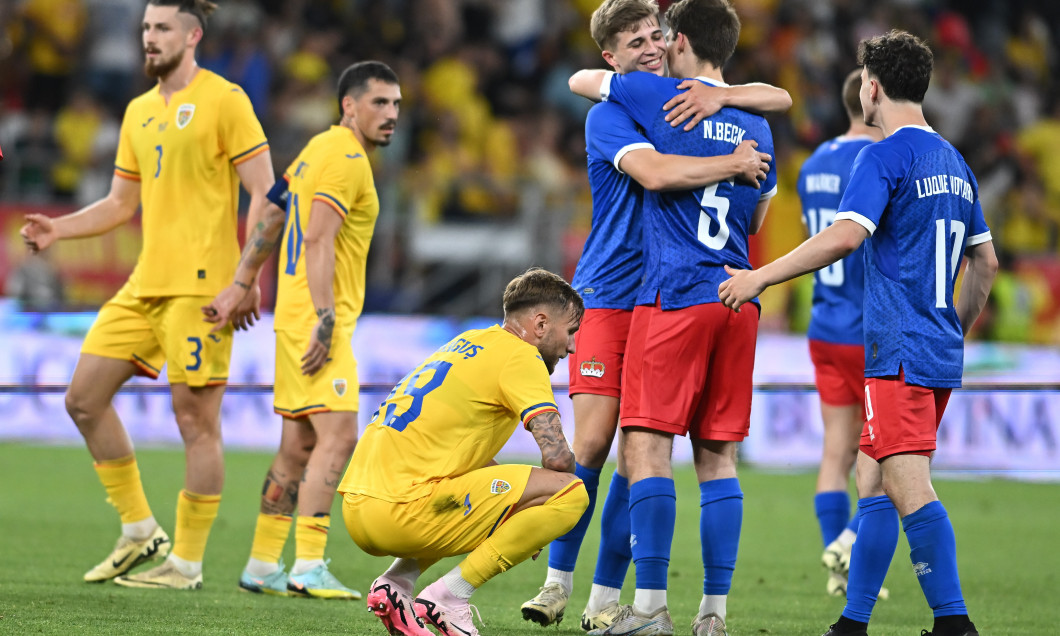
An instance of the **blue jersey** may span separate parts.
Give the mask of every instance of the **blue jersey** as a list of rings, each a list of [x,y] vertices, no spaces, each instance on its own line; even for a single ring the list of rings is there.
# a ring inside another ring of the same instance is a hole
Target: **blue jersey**
[[[729,179],[692,191],[646,192],[644,212],[645,262],[644,280],[637,298],[637,304],[654,304],[658,296],[664,309],[675,309],[700,304],[719,302],[718,287],[728,277],[723,265],[749,270],[748,249],[749,227],[759,201],[776,194],[776,170],[774,165],[761,189]],[[695,130],[687,132],[664,121],[663,105],[680,92],[676,87],[682,80],[636,72],[621,76],[611,74],[600,92],[607,101],[620,104],[644,130],[646,136],[660,153],[705,157],[731,154],[744,139],[757,140],[759,151],[773,155],[773,144],[769,126],[763,117],[732,108],[725,108],[700,123]]]
[[[808,338],[831,343],[858,345],[863,344],[862,322],[864,285],[864,245],[841,260],[816,272],[811,319],[808,331]],[[800,171],[797,188],[802,206],[803,219],[811,237],[834,223],[840,201],[849,181],[851,167],[859,151],[874,140],[868,136],[842,136],[822,143],[804,163]]]
[[[906,383],[929,387],[960,387],[963,368],[963,333],[954,305],[954,286],[965,248],[992,240],[979,202],[975,177],[956,149],[928,127],[904,126],[884,140],[865,147],[857,157],[836,218],[856,221],[871,233],[867,243],[864,314],[865,377],[897,376],[900,367],[905,371]]]
[[[588,113],[585,126],[585,136],[588,159],[588,178],[593,204],[591,228],[571,284],[582,295],[586,308],[599,308],[632,310],[643,273],[642,229],[641,208],[643,204],[643,189],[636,181],[618,169],[619,160],[630,150],[653,147],[638,129],[636,123],[617,105],[604,102],[594,106]]]

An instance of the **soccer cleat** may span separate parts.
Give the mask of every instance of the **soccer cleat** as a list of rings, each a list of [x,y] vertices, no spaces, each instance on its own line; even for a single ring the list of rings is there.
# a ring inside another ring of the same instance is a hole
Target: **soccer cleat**
[[[314,598],[338,600],[359,600],[363,597],[360,592],[346,587],[333,576],[327,568],[328,561],[302,574],[296,575],[292,574],[288,576],[287,589],[290,595]]]
[[[89,571],[83,577],[86,582],[101,582],[118,576],[147,561],[164,557],[168,554],[171,544],[169,538],[159,525],[147,539],[141,540],[132,539],[123,535],[119,538],[112,553],[104,560]]]
[[[921,636],[979,636],[979,633],[973,624],[969,623],[967,627],[964,631],[956,632],[948,635],[940,632],[937,633],[926,630],[921,630]]]
[[[239,588],[245,591],[255,593],[261,593],[269,595],[284,596],[289,596],[287,587],[288,579],[282,559],[278,564],[278,568],[273,572],[263,577],[256,576],[251,574],[246,570],[242,573],[238,583]]]
[[[415,613],[414,606],[415,602],[409,594],[391,581],[381,576],[372,582],[367,599],[368,609],[372,611],[382,622],[391,636],[435,636],[426,629],[423,623]]]
[[[693,636],[728,636],[725,624],[722,618],[713,612],[705,615],[697,615],[692,624],[692,630]]]
[[[612,603],[591,616],[587,612],[583,612],[581,619],[581,629],[587,632],[600,629],[605,629],[612,624],[621,612],[621,606],[616,603]]]
[[[122,586],[134,588],[157,589],[178,589],[183,590],[202,589],[203,585],[201,572],[194,577],[186,577],[171,561],[167,560],[160,565],[151,569],[136,574],[120,576],[114,579],[115,583]]]
[[[837,628],[838,623],[830,625],[829,630],[822,636],[867,636],[867,630],[862,630],[854,632],[838,631]]]
[[[537,623],[544,626],[561,623],[564,616],[564,612],[569,598],[569,593],[559,583],[554,583],[543,586],[535,597],[524,603],[521,607],[523,619]]]
[[[609,627],[594,629],[588,633],[592,636],[649,636],[673,636],[674,632],[672,620],[667,608],[663,607],[650,616],[643,616],[636,612],[632,605],[624,605],[620,609],[613,622]]]
[[[829,572],[826,587],[827,593],[832,596],[845,596],[847,587],[847,579],[844,575],[834,572]]]
[[[826,586],[827,593],[832,596],[846,596],[847,587],[852,549],[852,545],[843,545],[836,539],[826,547],[821,558],[822,563],[829,572],[829,576]],[[878,593],[878,600],[889,600],[889,589],[881,587]]]
[[[443,604],[440,600],[435,598],[430,587],[424,589],[415,600],[414,607],[416,614],[425,624],[429,623],[435,627],[442,636],[479,636],[479,632],[474,625],[471,612],[472,608],[478,613],[478,609],[465,600],[456,599],[456,603],[449,605]],[[481,614],[478,619],[481,623]]]

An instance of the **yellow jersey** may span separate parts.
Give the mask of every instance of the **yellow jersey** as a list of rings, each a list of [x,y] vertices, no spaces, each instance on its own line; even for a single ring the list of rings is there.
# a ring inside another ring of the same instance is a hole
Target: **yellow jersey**
[[[268,150],[267,140],[243,89],[206,69],[199,69],[192,81],[166,102],[156,87],[130,101],[122,123],[114,174],[141,182],[143,245],[130,281],[133,294],[138,297],[189,296],[213,296],[231,282],[239,259],[238,222],[238,176],[234,166]]]
[[[502,449],[521,420],[524,427],[538,414],[557,411],[547,368],[536,348],[497,325],[490,328],[465,332],[433,353],[426,361],[398,383],[374,415],[361,438],[338,490],[398,503],[412,501],[428,495],[435,480],[456,477],[485,466]]]
[[[274,321],[275,330],[311,330],[317,321],[306,275],[303,238],[308,227],[313,201],[321,201],[344,219],[335,241],[335,262],[333,286],[337,330],[351,335],[364,304],[367,254],[379,212],[379,202],[370,165],[365,151],[350,128],[336,125],[312,138],[284,174],[289,190],[287,222],[279,253],[277,299]]]

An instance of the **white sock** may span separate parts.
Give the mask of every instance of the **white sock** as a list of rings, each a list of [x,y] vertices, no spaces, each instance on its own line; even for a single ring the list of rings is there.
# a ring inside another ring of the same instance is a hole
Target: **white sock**
[[[633,607],[636,612],[643,616],[650,616],[656,613],[658,610],[667,606],[667,590],[644,589],[636,588]]]
[[[269,575],[280,569],[278,563],[262,561],[252,557],[248,559],[246,570],[248,572],[253,576],[264,577]]]
[[[560,584],[569,596],[572,593],[573,585],[573,572],[568,572],[548,567],[545,585],[556,584]]]
[[[586,606],[585,612],[590,615],[597,614],[605,608],[613,604],[619,604],[621,589],[599,585],[594,583],[592,586],[588,602]]]
[[[407,593],[412,594],[419,576],[422,573],[418,561],[414,559],[397,558],[383,575],[389,579],[401,585]]]
[[[318,559],[314,560],[307,560],[297,559],[291,569],[291,575],[294,576],[300,575],[326,564],[323,560]]]
[[[718,615],[724,622],[726,615],[726,611],[727,595],[703,595],[699,609],[699,616],[704,616],[711,613]]]
[[[848,547],[852,546],[856,538],[856,533],[848,528],[845,528],[837,538],[836,541],[844,547]]]
[[[187,561],[171,553],[166,559],[173,564],[180,573],[189,578],[193,578],[202,573],[202,561]]]
[[[469,600],[476,588],[463,578],[459,566],[458,566],[443,576],[441,580],[452,595],[460,599]]]
[[[149,538],[154,531],[159,526],[153,515],[134,523],[122,523],[122,534],[127,537],[132,539],[141,541]]]

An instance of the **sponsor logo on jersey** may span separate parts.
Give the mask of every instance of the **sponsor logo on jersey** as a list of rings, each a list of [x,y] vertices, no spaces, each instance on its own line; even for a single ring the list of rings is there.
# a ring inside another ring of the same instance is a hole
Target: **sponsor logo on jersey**
[[[928,563],[924,562],[918,562],[912,565],[915,575],[919,577],[931,573],[932,571]]]
[[[591,360],[582,362],[580,366],[580,375],[585,376],[599,378],[603,377],[605,373],[605,366],[602,362],[596,361],[595,355]]]
[[[340,379],[333,379],[333,388],[335,392],[338,397],[342,397],[345,395],[347,388],[347,383],[346,379],[338,378]]]
[[[511,485],[507,482],[503,480],[498,479],[494,479],[491,484],[490,489],[491,494],[503,494],[511,490]]]
[[[182,104],[177,108],[176,121],[177,129],[184,129],[191,121],[195,111],[195,104]]]

